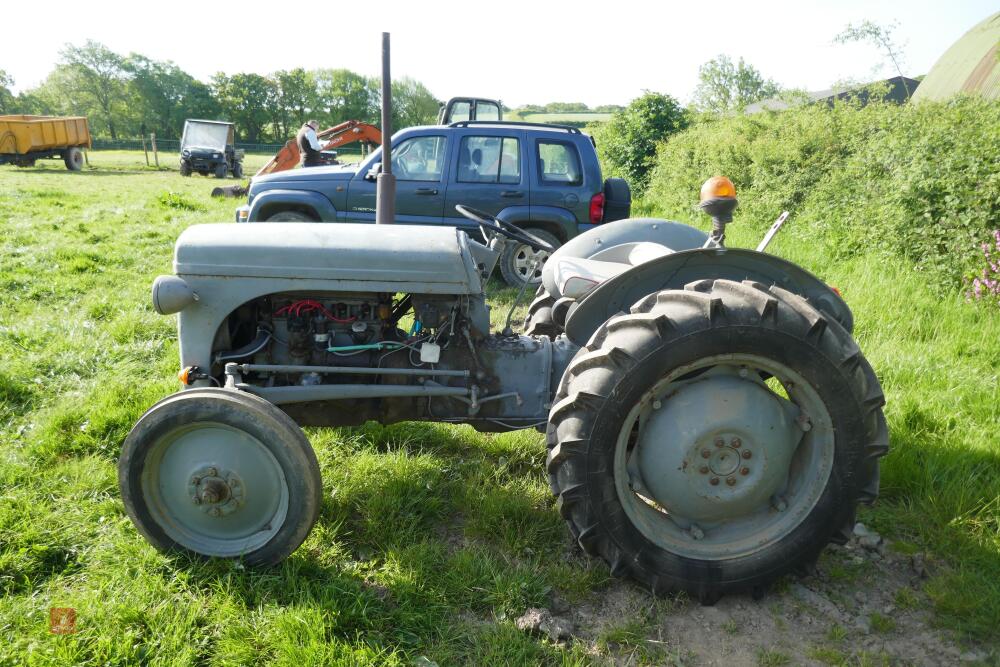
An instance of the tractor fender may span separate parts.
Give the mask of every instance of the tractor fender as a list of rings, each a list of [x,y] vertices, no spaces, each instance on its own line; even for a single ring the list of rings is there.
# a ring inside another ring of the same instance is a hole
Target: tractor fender
[[[807,299],[811,304],[837,321],[850,333],[853,328],[853,316],[848,306],[834,290],[808,271],[788,261],[766,253],[736,248],[698,248],[674,253],[639,265],[600,284],[569,311],[565,329],[567,338],[583,347],[604,322],[620,312],[628,312],[631,306],[649,294],[670,289],[682,289],[685,284],[701,280],[725,279],[736,281],[750,280],[769,286],[774,285]]]
[[[322,194],[314,191],[300,190],[268,189],[255,196],[251,204],[247,222],[263,222],[274,212],[291,209],[295,210],[308,211],[321,222],[335,222],[337,218],[337,210],[329,199]]]
[[[661,219],[649,218],[636,218],[616,221],[597,226],[573,238],[556,250],[543,267],[542,282],[549,295],[559,295],[554,272],[560,258],[588,258],[601,251],[623,243],[642,242],[651,242],[661,244],[676,251],[703,247],[708,235],[697,228],[685,224]]]

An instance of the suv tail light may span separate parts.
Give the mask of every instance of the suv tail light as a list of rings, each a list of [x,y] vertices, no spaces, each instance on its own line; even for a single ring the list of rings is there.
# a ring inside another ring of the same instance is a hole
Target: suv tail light
[[[590,222],[594,224],[602,223],[604,215],[605,197],[604,192],[599,192],[592,197],[590,203]]]

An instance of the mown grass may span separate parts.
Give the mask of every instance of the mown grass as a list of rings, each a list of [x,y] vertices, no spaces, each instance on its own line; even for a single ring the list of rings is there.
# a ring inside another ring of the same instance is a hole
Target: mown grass
[[[91,152],[91,169],[71,175],[56,162],[28,170],[0,168],[0,413],[0,664],[28,662],[35,664],[408,664],[422,655],[440,664],[569,664],[590,662],[585,645],[562,647],[517,631],[513,621],[529,606],[544,605],[553,591],[572,601],[596,594],[610,581],[606,568],[574,553],[542,478],[544,447],[537,431],[485,436],[465,427],[419,424],[310,432],[323,469],[325,497],[320,520],[309,540],[286,564],[269,571],[248,571],[233,563],[197,563],[158,554],[133,530],[118,497],[115,467],[120,443],[139,415],[154,401],[176,389],[176,323],[151,311],[148,293],[151,278],[170,269],[173,241],[183,228],[197,222],[231,220],[237,200],[213,200],[208,194],[219,181],[145,167],[142,154]],[[64,638],[48,634],[48,609],[53,606],[77,609],[79,633]]]
[[[553,592],[573,603],[593,601],[609,583],[607,568],[574,552],[549,495],[543,473],[544,445],[535,431],[485,436],[465,427],[421,423],[309,432],[322,466],[325,496],[319,523],[303,547],[278,569],[250,572],[231,562],[192,562],[159,554],[143,541],[125,516],[117,491],[115,464],[121,440],[145,407],[176,388],[175,321],[152,313],[148,287],[155,274],[169,271],[173,240],[190,223],[231,220],[236,202],[207,196],[218,181],[147,169],[131,154],[92,153],[91,170],[69,175],[59,164],[27,170],[0,168],[0,440],[0,662],[41,664],[411,664],[422,656],[441,664],[581,664],[599,661],[610,645],[636,645],[636,628],[565,646],[522,634],[512,622],[528,606],[544,605]],[[1000,312],[965,303],[958,293],[942,297],[902,263],[856,257],[834,262],[798,234],[779,237],[773,252],[801,263],[840,287],[856,314],[858,340],[884,381],[894,448],[883,464],[883,501],[861,519],[894,539],[929,552],[936,565],[926,587],[935,604],[937,622],[987,640],[1000,622],[1000,458],[997,448]],[[48,633],[48,608],[74,606],[80,632],[62,638]],[[738,218],[730,233],[731,245],[751,246],[763,222]],[[513,294],[494,285],[497,304],[510,303]]]

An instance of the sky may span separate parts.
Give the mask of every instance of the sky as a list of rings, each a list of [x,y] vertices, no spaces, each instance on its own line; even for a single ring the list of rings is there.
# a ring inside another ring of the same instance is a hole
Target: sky
[[[945,49],[974,25],[998,9],[996,0],[741,0],[683,2],[618,0],[562,2],[508,0],[498,3],[438,3],[409,1],[284,3],[243,0],[232,2],[176,0],[166,3],[49,0],[42,5],[13,0],[2,11],[5,25],[0,43],[0,68],[15,78],[15,92],[35,86],[53,69],[63,45],[93,39],[124,55],[133,51],[157,60],[170,60],[205,82],[217,71],[266,73],[289,68],[345,68],[369,75],[380,74],[381,32],[392,33],[392,77],[410,76],[424,83],[439,100],[461,95],[500,98],[510,107],[556,101],[623,105],[646,90],[668,93],[687,103],[696,85],[699,65],[721,54],[742,58],[785,88],[824,89],[839,81],[865,81],[895,75],[872,45],[835,45],[832,38],[848,24],[868,20],[881,24],[898,23],[894,35],[905,57],[903,73],[911,77],[926,73]]]

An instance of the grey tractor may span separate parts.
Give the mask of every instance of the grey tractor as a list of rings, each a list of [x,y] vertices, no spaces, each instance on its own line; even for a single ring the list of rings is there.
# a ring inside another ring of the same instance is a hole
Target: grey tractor
[[[271,566],[289,556],[305,539],[317,519],[323,494],[317,458],[300,427],[417,420],[470,424],[483,432],[534,428],[546,434],[546,476],[572,536],[584,551],[607,561],[614,575],[631,577],[656,594],[683,589],[708,604],[730,590],[762,591],[775,577],[810,566],[828,542],[848,539],[858,502],[873,502],[878,492],[878,460],[889,448],[883,396],[874,373],[852,337],[852,313],[837,293],[808,271],[766,252],[725,247],[723,234],[737,199],[725,186],[704,192],[702,206],[714,219],[713,233],[657,218],[611,222],[580,235],[556,250],[512,224],[467,207],[458,209],[482,231],[483,243],[456,227],[364,224],[196,225],[185,230],[175,245],[174,274],[155,279],[152,296],[157,312],[178,315],[182,390],[151,406],[124,441],[118,477],[126,510],[140,532],[160,550],[241,559],[249,566]],[[493,333],[483,287],[510,242],[551,253],[529,324],[537,333],[517,336],[508,325]]]

